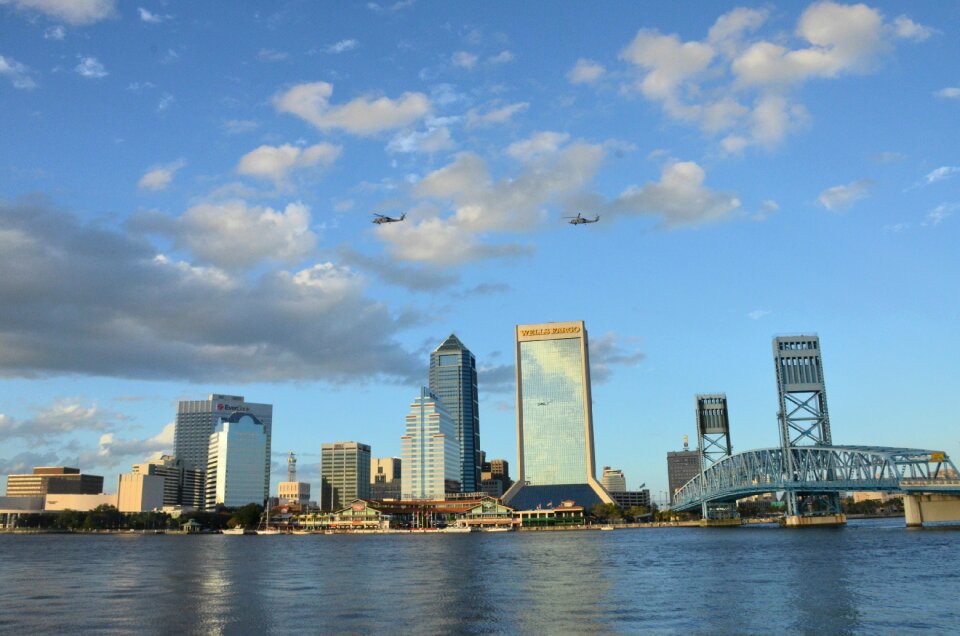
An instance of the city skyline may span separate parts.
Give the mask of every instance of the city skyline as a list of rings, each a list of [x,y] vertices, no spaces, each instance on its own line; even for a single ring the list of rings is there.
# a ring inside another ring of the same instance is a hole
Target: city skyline
[[[115,485],[116,475],[158,453],[172,453],[176,403],[218,393],[274,404],[270,483],[282,482],[288,450],[299,454],[301,478],[318,492],[321,443],[360,439],[379,457],[400,455],[399,436],[412,393],[428,381],[429,352],[451,332],[469,344],[477,364],[482,451],[517,464],[512,326],[575,317],[590,325],[596,465],[622,468],[632,490],[645,481],[655,499],[667,488],[665,453],[696,437],[695,394],[727,394],[733,451],[778,446],[778,395],[768,347],[778,334],[819,334],[830,391],[830,425],[833,442],[940,449],[960,456],[952,397],[957,392],[958,240],[960,114],[960,16],[950,3],[712,3],[695,12],[677,11],[673,3],[566,5],[546,22],[537,7],[502,3],[473,6],[422,2],[327,7],[288,2],[265,11],[198,5],[151,5],[34,3],[0,2],[0,94],[6,134],[0,157],[0,476],[44,465],[76,466]],[[404,221],[373,225],[374,213]],[[577,213],[598,223],[569,225]]]

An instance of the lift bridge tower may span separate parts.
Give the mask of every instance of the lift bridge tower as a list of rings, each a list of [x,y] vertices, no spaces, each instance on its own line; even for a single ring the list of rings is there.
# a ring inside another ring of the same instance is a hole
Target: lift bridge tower
[[[695,399],[696,403],[696,416],[699,445],[699,458],[701,475],[708,468],[725,457],[731,455],[732,449],[730,439],[729,418],[726,394],[698,394]],[[717,503],[703,501],[702,506],[702,516],[704,520],[729,519],[736,519],[738,515],[735,502]]]
[[[773,339],[773,351],[779,400],[778,415],[786,481],[795,480],[797,472],[794,466],[796,459],[791,449],[804,446],[832,446],[832,439],[825,387],[819,338],[815,335],[779,336]],[[841,514],[840,493],[800,493],[789,489],[786,493],[787,515]]]

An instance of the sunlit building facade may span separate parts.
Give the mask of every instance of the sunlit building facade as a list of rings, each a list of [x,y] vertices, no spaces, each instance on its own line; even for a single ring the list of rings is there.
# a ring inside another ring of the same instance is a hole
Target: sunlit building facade
[[[371,449],[369,445],[351,441],[346,442],[324,443],[321,448],[321,481],[320,508],[325,511],[333,511],[339,509],[355,499],[368,499],[370,495],[370,473]]]
[[[264,458],[267,452],[267,437],[262,423],[250,414],[235,413],[228,418],[222,418],[209,437],[205,507],[209,510],[219,505],[231,508],[241,507],[251,503],[262,504],[266,501],[263,490],[265,463]]]
[[[455,335],[451,334],[430,356],[429,379],[429,390],[440,399],[445,409],[453,420],[460,449],[460,483],[462,492],[475,492],[479,490],[481,466],[479,432],[479,415],[477,373],[475,357]]]
[[[445,409],[440,399],[427,388],[422,387],[419,395],[411,405],[411,411],[406,417],[406,431],[401,438],[402,456],[401,499],[443,499],[447,493],[460,493],[460,450],[454,422]]]
[[[504,503],[518,509],[553,506],[564,500],[571,500],[588,508],[596,503],[613,503],[612,499],[596,479],[593,438],[592,404],[589,365],[588,337],[583,321],[516,326],[516,343],[518,464],[517,482],[504,494]]]

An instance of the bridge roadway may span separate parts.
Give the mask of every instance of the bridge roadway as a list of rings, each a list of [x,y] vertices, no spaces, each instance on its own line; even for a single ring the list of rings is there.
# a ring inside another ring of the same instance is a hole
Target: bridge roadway
[[[791,448],[793,469],[791,475],[785,466],[783,448],[760,449],[731,454],[714,463],[683,486],[674,496],[673,510],[684,511],[700,509],[703,503],[732,502],[749,496],[778,491],[791,491],[804,494],[855,491],[901,492],[907,495],[945,495],[960,496],[960,476],[951,460],[942,451],[866,446],[809,446]]]

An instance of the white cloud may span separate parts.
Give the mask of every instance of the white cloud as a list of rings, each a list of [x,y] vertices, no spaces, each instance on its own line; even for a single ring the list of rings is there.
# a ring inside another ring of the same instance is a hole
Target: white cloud
[[[391,5],[382,5],[376,2],[368,2],[366,6],[369,9],[377,13],[389,13],[401,11],[414,5],[415,0],[399,0]]]
[[[448,128],[444,126],[440,126],[423,131],[412,131],[396,135],[387,145],[386,150],[392,153],[421,153],[430,154],[450,150],[456,147]]]
[[[160,454],[171,454],[173,450],[175,429],[175,422],[170,422],[156,435],[147,439],[125,439],[117,437],[115,433],[109,432],[100,436],[97,454],[97,460],[101,466],[112,467],[117,465],[126,460],[133,459],[148,460],[157,458]]]
[[[510,104],[497,108],[492,108],[481,114],[478,109],[471,109],[466,116],[466,126],[470,128],[485,127],[509,122],[515,114],[529,108],[529,103],[525,102],[519,103]]]
[[[340,54],[355,49],[359,44],[356,39],[344,39],[326,47],[325,52],[333,54]]]
[[[506,154],[520,161],[529,161],[545,155],[556,153],[559,148],[569,140],[570,134],[550,131],[542,131],[534,134],[527,139],[514,143],[507,147]]]
[[[956,210],[960,209],[960,204],[948,204],[944,203],[937,206],[927,214],[921,225],[925,227],[936,226],[943,222],[948,217],[952,215]]]
[[[98,61],[95,57],[89,56],[87,57],[79,56],[80,61],[74,70],[83,77],[97,79],[105,77],[108,73],[102,63]]]
[[[922,40],[930,31],[902,16],[893,21],[885,21],[880,12],[863,4],[842,5],[827,1],[813,3],[802,12],[793,35],[797,46],[783,33],[772,39],[758,38],[755,32],[767,23],[768,10],[737,8],[717,18],[704,40],[681,41],[680,37],[642,28],[620,55],[640,73],[634,87],[648,99],[660,103],[668,118],[698,125],[706,134],[717,137],[724,152],[737,155],[752,146],[771,147],[781,142],[789,133],[805,127],[811,118],[794,94],[796,88],[813,79],[830,79],[873,71],[896,39]]]
[[[237,173],[251,176],[271,179],[278,183],[284,182],[291,170],[312,167],[326,168],[333,164],[342,152],[343,147],[323,142],[313,146],[302,148],[286,144],[276,147],[267,145],[263,145],[243,156],[237,167]]]
[[[286,60],[289,56],[288,52],[262,48],[261,48],[257,54],[258,59],[262,61],[273,62]]]
[[[28,90],[36,88],[37,84],[30,75],[30,69],[21,63],[11,58],[0,55],[0,76],[6,76],[15,88]]]
[[[181,159],[171,163],[153,167],[144,174],[138,182],[138,187],[143,190],[159,191],[168,187],[177,172],[186,165],[186,161]]]
[[[696,162],[675,162],[664,167],[659,182],[645,184],[641,187],[630,187],[607,205],[611,212],[661,216],[664,227],[692,226],[725,219],[742,206],[735,192],[716,192],[704,186],[705,172]]]
[[[596,81],[606,73],[605,69],[602,65],[585,58],[579,58],[573,67],[567,74],[568,81],[574,84],[588,83],[592,83]]]
[[[771,314],[771,311],[767,310],[761,310],[753,310],[746,315],[752,320],[758,320],[766,316]]]
[[[934,93],[938,97],[948,99],[960,99],[960,87],[946,87]]]
[[[935,31],[931,28],[914,22],[906,16],[901,15],[896,18],[893,23],[894,32],[897,37],[917,41],[923,41],[929,38]]]
[[[172,16],[168,15],[153,13],[143,7],[139,7],[138,10],[139,16],[142,22],[153,24],[158,24],[164,21],[172,18]]]
[[[618,335],[613,332],[608,332],[590,339],[590,357],[591,379],[596,382],[601,383],[608,381],[613,373],[613,367],[618,366],[634,367],[645,361],[646,355],[640,351],[632,350],[621,344]]]
[[[113,16],[115,7],[115,0],[0,0],[0,4],[12,4],[22,10],[38,11],[54,18],[62,20],[70,24],[77,25],[91,24]]]
[[[821,192],[818,197],[818,201],[822,206],[831,211],[841,211],[849,208],[858,200],[867,196],[869,188],[871,187],[873,182],[869,180],[858,180],[848,184],[835,186],[827,189]]]
[[[156,110],[158,114],[162,113],[169,109],[174,103],[176,100],[172,94],[168,93],[164,93],[161,97],[157,105]]]
[[[475,67],[478,59],[477,55],[464,51],[456,51],[451,58],[451,62],[456,66],[467,69],[471,69]]]
[[[116,419],[117,415],[113,413],[104,413],[94,404],[83,404],[79,398],[64,398],[55,401],[39,410],[34,416],[22,421],[0,414],[0,440],[19,438],[35,443],[44,441],[49,438],[79,431],[100,431],[108,429],[112,419]]]
[[[398,259],[443,265],[454,265],[478,259],[529,254],[529,248],[513,243],[499,241],[496,236],[534,230],[548,218],[545,206],[581,191],[593,178],[604,155],[602,146],[582,143],[574,143],[554,151],[540,153],[517,177],[493,180],[484,160],[474,153],[460,153],[452,163],[427,175],[413,189],[414,196],[426,202],[407,212],[407,222],[377,227],[376,233],[385,242],[391,255]],[[444,217],[433,203],[450,207],[452,213]]]
[[[66,31],[64,27],[60,25],[55,25],[45,29],[43,35],[44,39],[56,40],[59,41],[64,39],[66,35]]]
[[[506,63],[512,61],[514,57],[511,51],[507,50],[502,50],[499,54],[487,58],[487,62],[491,64],[501,64]]]
[[[405,93],[395,100],[386,97],[374,98],[359,97],[343,105],[331,106],[329,100],[334,87],[325,81],[296,85],[287,91],[274,97],[274,105],[278,111],[293,114],[322,130],[337,129],[360,135],[371,135],[385,130],[406,126],[428,114],[431,110],[429,99],[422,93]]]
[[[960,166],[941,166],[924,176],[923,185],[928,185],[942,181],[950,178],[955,174],[960,173]]]

